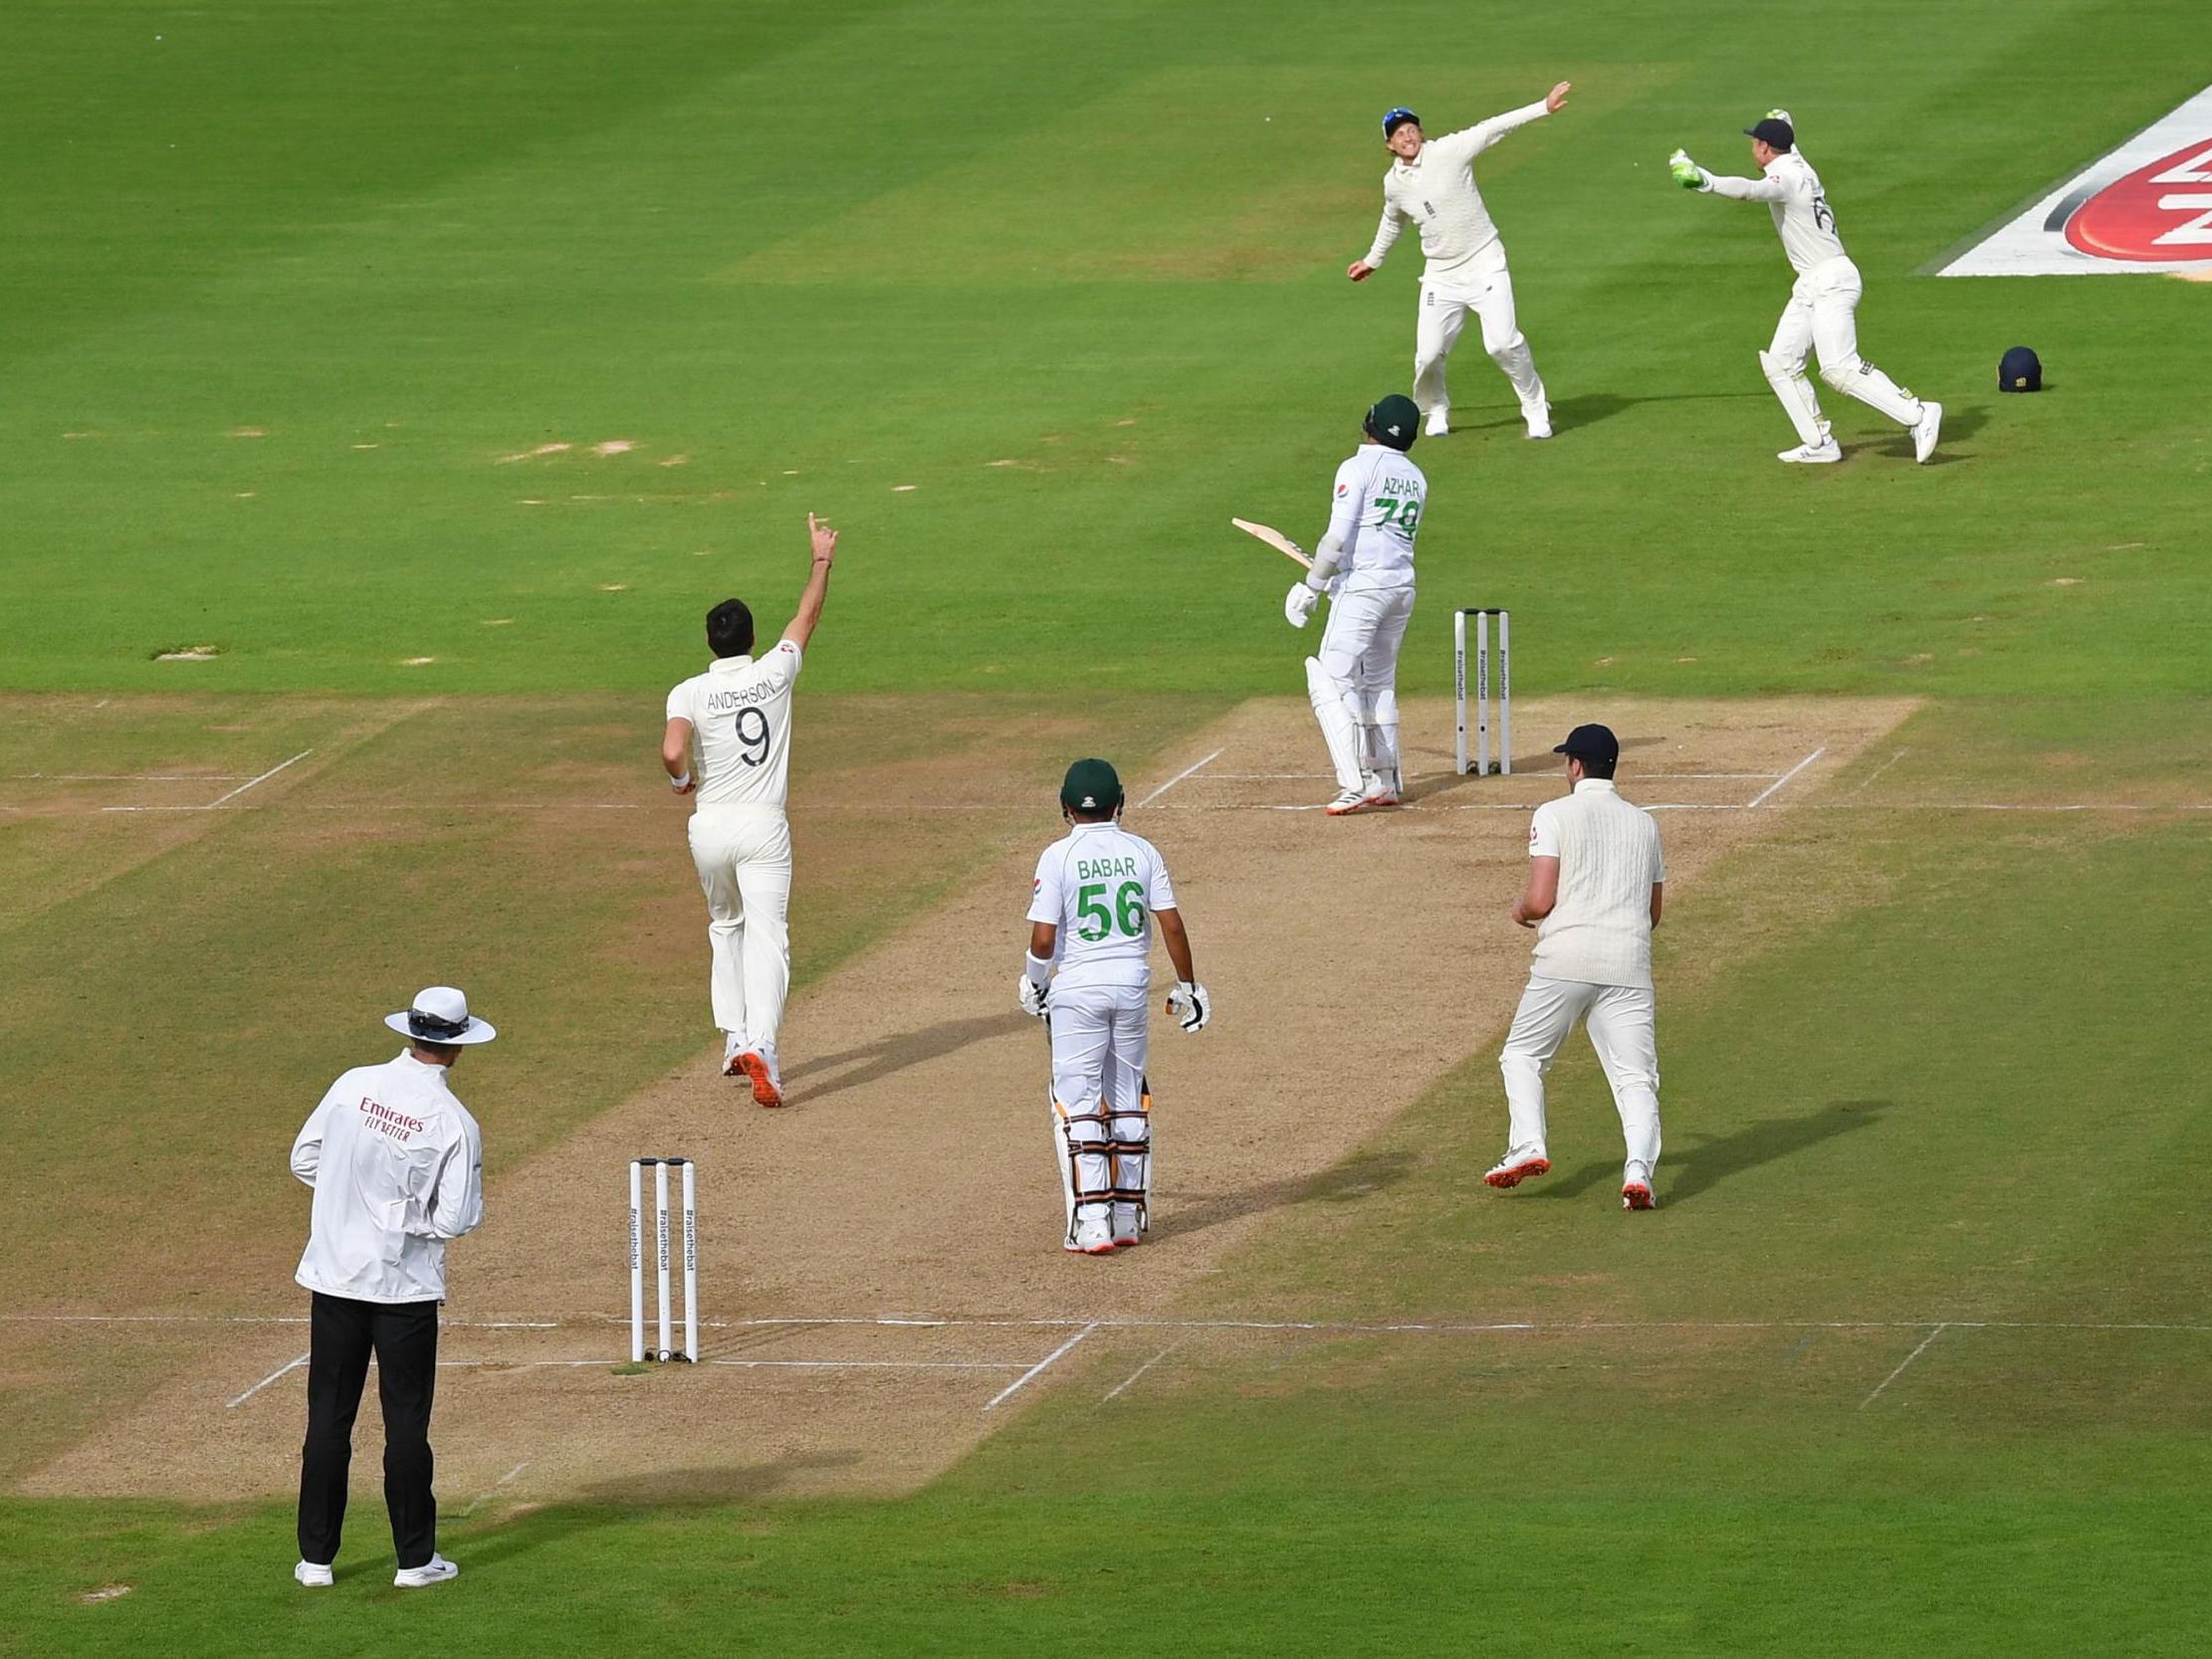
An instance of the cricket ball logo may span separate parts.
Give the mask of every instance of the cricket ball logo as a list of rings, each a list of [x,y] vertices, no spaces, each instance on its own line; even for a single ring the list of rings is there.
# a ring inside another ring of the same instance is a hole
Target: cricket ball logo
[[[2203,137],[2141,167],[2096,192],[2065,220],[2064,234],[2071,247],[2094,258],[2144,262],[2212,259],[2212,137]]]

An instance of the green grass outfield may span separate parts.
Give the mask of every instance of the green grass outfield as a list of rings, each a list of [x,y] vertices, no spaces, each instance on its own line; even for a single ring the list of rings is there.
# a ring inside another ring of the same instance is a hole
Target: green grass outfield
[[[1913,271],[2204,86],[2201,7],[2009,0],[1800,15],[1614,3],[1556,8],[935,4],[18,4],[0,71],[11,210],[0,266],[0,690],[453,699],[493,738],[546,694],[635,696],[646,737],[709,601],[736,587],[777,621],[800,576],[809,508],[848,531],[812,695],[978,694],[1007,710],[1127,693],[1110,718],[1154,740],[1245,694],[1296,692],[1302,641],[1276,621],[1281,563],[1225,526],[1238,513],[1312,539],[1361,407],[1408,376],[1415,250],[1357,291],[1342,280],[1378,211],[1379,111],[1404,101],[1446,129],[1576,82],[1568,112],[1508,139],[1481,168],[1561,435],[1520,443],[1508,389],[1468,340],[1454,370],[1460,434],[1416,450],[1434,491],[1407,687],[1443,687],[1449,604],[1511,604],[1524,692],[1924,694],[1878,795],[1851,776],[1679,903],[1662,939],[1669,1153],[1654,1225],[1626,1227],[1603,1187],[1617,1135],[1586,1056],[1561,1062],[1558,1175],[1508,1199],[1473,1188],[1497,1139],[1492,1053],[1480,1053],[1225,1272],[1191,1316],[1317,1321],[1328,1331],[1102,1337],[1009,1431],[913,1500],[495,1511],[444,1528],[464,1580],[424,1598],[391,1592],[379,1516],[359,1512],[334,1592],[295,1591],[286,1511],[0,1499],[0,1654],[385,1652],[397,1647],[834,1652],[2187,1653],[2205,1626],[2212,1261],[2197,1224],[2207,857],[2208,799],[2212,289],[2159,279],[1937,282]],[[225,1009],[289,971],[253,950],[249,840],[82,901],[65,938],[20,899],[83,848],[0,817],[0,1122],[12,1146],[60,1144],[59,1008],[188,1043],[188,958],[157,955],[130,989],[133,929],[202,926]],[[1822,390],[1852,460],[1811,474],[1773,464],[1789,433],[1755,366],[1790,281],[1764,212],[1668,187],[1667,149],[1742,171],[1741,125],[1775,102],[1793,107],[1867,281],[1866,353],[1951,410],[1941,466],[1914,469],[1879,418]],[[857,869],[823,958],[954,879],[949,850],[926,873]],[[196,1173],[120,1118],[94,1126],[157,1195]],[[608,929],[616,899],[578,890],[502,925]],[[1995,359],[2019,340],[2044,352],[2051,392],[1999,399]],[[671,1032],[590,1079],[588,1110],[669,1063]],[[331,902],[362,927],[391,846],[347,866]],[[1351,1326],[1532,1323],[1530,1333],[1383,1334]],[[114,1044],[81,1062],[160,1077],[164,1059]],[[1933,811],[1937,800],[2149,811]],[[600,698],[592,753],[623,742]],[[464,825],[422,843],[466,857]]]

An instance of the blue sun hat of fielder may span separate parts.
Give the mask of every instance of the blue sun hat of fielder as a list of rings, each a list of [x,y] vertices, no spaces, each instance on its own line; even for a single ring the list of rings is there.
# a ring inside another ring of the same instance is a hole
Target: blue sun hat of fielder
[[[1402,106],[1397,106],[1388,111],[1382,119],[1383,132],[1387,142],[1394,133],[1398,125],[1408,122],[1418,125],[1422,124],[1420,118],[1412,109]]]
[[[1082,758],[1072,763],[1066,772],[1060,793],[1061,805],[1071,811],[1089,812],[1112,811],[1124,804],[1124,790],[1115,768],[1106,760],[1098,758]]]

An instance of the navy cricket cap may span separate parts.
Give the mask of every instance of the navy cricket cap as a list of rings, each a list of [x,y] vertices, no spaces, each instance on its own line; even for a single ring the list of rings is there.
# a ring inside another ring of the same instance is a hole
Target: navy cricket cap
[[[1743,129],[1745,134],[1765,142],[1778,151],[1789,151],[1794,149],[1794,130],[1791,123],[1776,116],[1771,115],[1761,119],[1751,127]]]
[[[1061,791],[1061,804],[1072,811],[1092,812],[1113,810],[1123,803],[1124,791],[1115,768],[1107,761],[1097,758],[1084,758],[1073,762],[1066,772]]]
[[[2032,392],[2042,388],[2042,371],[2039,357],[2030,347],[2019,345],[2008,349],[2003,355],[1998,370],[1998,387],[2001,392]]]
[[[1620,744],[1615,734],[1606,725],[1586,724],[1575,727],[1564,742],[1554,747],[1553,752],[1575,758],[1611,764],[1618,761]]]
[[[1398,125],[1409,121],[1417,125],[1421,124],[1420,117],[1410,108],[1399,106],[1388,111],[1382,119],[1383,130],[1386,141],[1393,135]]]

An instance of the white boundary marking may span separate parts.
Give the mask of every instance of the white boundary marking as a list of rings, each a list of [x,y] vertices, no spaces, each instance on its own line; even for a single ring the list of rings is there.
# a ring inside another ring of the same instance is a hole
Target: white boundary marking
[[[1138,1380],[1152,1368],[1182,1346],[1184,1339],[1180,1339],[1157,1353],[1111,1389],[1103,1397],[1101,1403],[1114,1399]]]
[[[1822,745],[1807,755],[1763,790],[1747,804],[1747,809],[1759,807],[1826,752],[1826,745]]]
[[[481,1506],[518,1477],[530,1464],[530,1459],[518,1463],[468,1505],[461,1513],[461,1519],[467,1519],[475,1514]]]
[[[983,1409],[987,1411],[993,1410],[1023,1387],[1078,1345],[1098,1328],[1098,1322],[1090,1322],[1062,1343],[1043,1358],[1031,1366],[987,1403]]]
[[[1214,751],[1177,774],[1153,790],[1137,803],[1139,809],[1148,806],[1178,784],[1198,772],[1226,750],[1218,747]]]
[[[1854,793],[1864,792],[1869,785],[1905,756],[1907,749],[1899,747],[1888,759],[1884,761],[1858,784],[1855,788]]]
[[[312,748],[304,750],[264,772],[240,784],[209,804],[209,810],[222,806],[231,800],[282,772],[314,752]]]
[[[946,1330],[1107,1330],[1310,1332],[1361,1334],[1479,1334],[1523,1332],[1550,1335],[1659,1331],[1928,1330],[1933,1327],[1995,1330],[2212,1334],[2212,1323],[2129,1321],[2032,1321],[1952,1318],[1607,1321],[1410,1321],[1212,1319],[1075,1316],[983,1319],[962,1317],[849,1315],[845,1316],[779,1316],[700,1321],[702,1328],[725,1331],[827,1327]],[[307,1316],[183,1314],[76,1314],[0,1313],[0,1323],[105,1324],[307,1325]],[[571,1326],[627,1324],[627,1314],[585,1312],[553,1319],[440,1320],[444,1330],[556,1330]],[[1027,1361],[995,1361],[995,1368],[1011,1368]],[[713,1363],[768,1363],[725,1359]]]
[[[233,1409],[281,1378],[308,1363],[311,1357],[310,1353],[304,1352],[270,1373],[238,1395],[226,1401],[225,1410]]]
[[[1884,1379],[1874,1388],[1861,1403],[1859,1410],[1864,1410],[1875,1402],[1948,1327],[1948,1323],[1938,1323],[1928,1334]]]

